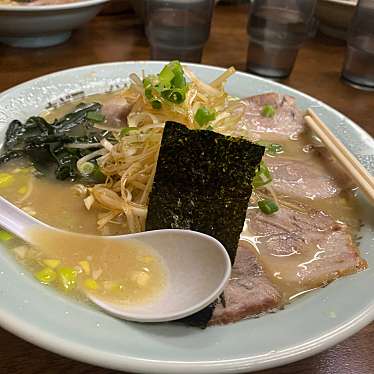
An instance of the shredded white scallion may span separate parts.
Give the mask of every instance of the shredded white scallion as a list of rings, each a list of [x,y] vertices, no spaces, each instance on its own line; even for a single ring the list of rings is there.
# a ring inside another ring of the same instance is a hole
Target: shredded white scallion
[[[188,68],[183,65],[184,73],[188,80],[188,88],[184,102],[177,104],[163,101],[160,109],[154,109],[145,96],[142,78],[134,74],[130,75],[131,84],[123,90],[121,94],[124,100],[132,106],[129,114],[123,124],[123,130],[104,127],[111,132],[117,143],[113,144],[107,140],[100,141],[102,148],[83,157],[76,163],[78,167],[84,163],[94,159],[102,172],[107,178],[104,183],[87,188],[87,195],[83,194],[86,208],[91,209],[94,204],[101,212],[98,218],[98,227],[102,230],[110,223],[120,224],[129,232],[135,232],[144,230],[148,200],[156,170],[156,165],[164,126],[166,121],[174,121],[184,124],[191,129],[201,129],[200,125],[195,121],[195,114],[200,107],[205,107],[216,114],[216,118],[208,124],[210,128],[219,133],[237,136],[248,136],[248,130],[241,132],[237,125],[243,114],[245,106],[239,99],[231,97],[224,91],[224,84],[231,75],[235,73],[235,69],[231,67],[209,84],[202,81]]]

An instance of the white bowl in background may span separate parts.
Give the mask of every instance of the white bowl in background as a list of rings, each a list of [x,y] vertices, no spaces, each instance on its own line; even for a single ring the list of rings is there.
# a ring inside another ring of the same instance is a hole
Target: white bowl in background
[[[46,47],[59,44],[67,40],[71,35],[72,30],[77,28],[90,20],[94,18],[108,0],[85,0],[76,2],[54,5],[41,5],[37,6],[29,5],[0,5],[0,42],[16,47],[24,47],[29,48],[42,47]]]

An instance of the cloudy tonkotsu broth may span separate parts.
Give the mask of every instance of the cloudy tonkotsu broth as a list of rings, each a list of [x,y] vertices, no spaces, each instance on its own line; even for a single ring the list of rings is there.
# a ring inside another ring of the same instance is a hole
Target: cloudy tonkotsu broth
[[[67,271],[67,279],[76,270],[75,286],[68,290],[61,281],[54,284],[57,288],[66,291],[76,299],[87,301],[81,290],[92,292],[100,295],[100,297],[119,301],[123,303],[137,303],[142,302],[158,294],[166,284],[166,275],[161,261],[150,248],[145,247],[136,242],[121,245],[117,248],[107,248],[95,239],[87,239],[82,243],[75,236],[54,237],[40,231],[33,233],[34,239],[41,245],[31,248],[15,238],[5,241],[18,260],[27,268],[43,283],[48,283],[49,273],[42,273],[46,269],[51,269],[60,277],[59,270]],[[53,174],[40,176],[31,163],[24,160],[13,160],[0,167],[0,195],[36,218],[53,226],[73,232],[98,235],[113,235],[127,233],[120,225],[108,224],[103,231],[97,229],[97,212],[94,208],[90,211],[86,210],[82,199],[73,189],[74,183],[67,181],[57,181]],[[72,111],[77,103],[68,103],[52,111],[44,113],[44,117],[50,122]],[[89,96],[84,102],[104,102],[116,96],[115,94]]]
[[[1,167],[0,173],[9,173],[14,182],[0,189],[0,194],[18,206],[39,219],[54,226],[76,232],[95,234],[116,234],[127,233],[123,226],[116,224],[108,224],[104,230],[98,231],[96,222],[100,209],[94,208],[89,211],[85,209],[82,198],[74,193],[72,183],[56,181],[53,177],[39,177],[34,175],[32,166],[23,161],[15,160]],[[305,291],[329,282],[334,279],[334,274],[323,275],[306,286],[302,283],[304,275],[300,273],[300,267],[307,269],[310,264],[317,265],[326,261],[324,256],[327,248],[322,248],[318,245],[308,244],[307,249],[303,254],[297,253],[277,254],[267,253],[262,245],[262,237],[251,228],[250,212],[242,236],[248,250],[255,254],[268,275],[281,291],[283,295],[283,304],[288,302],[296,295]],[[350,184],[338,182],[342,191],[329,198],[317,199],[312,197],[302,198],[297,198],[280,193],[278,197],[281,210],[290,207],[305,214],[303,204],[307,204],[311,208],[324,211],[340,224],[347,224],[350,228],[352,235],[358,232],[360,214],[357,202],[353,195]],[[313,170],[320,170],[327,173],[332,173],[331,168],[326,166],[326,151],[322,149],[318,150],[311,146],[311,139],[308,133],[295,140],[280,138],[270,133],[266,137],[273,142],[279,143],[282,147],[282,152],[276,156],[280,159],[290,159],[310,165]],[[18,259],[29,266],[32,271],[39,269],[46,255],[40,254],[25,254],[22,250],[17,253]],[[76,103],[69,103],[44,114],[45,118],[50,121],[71,111]],[[73,263],[67,254],[57,253],[48,253],[48,257],[60,261],[65,261],[71,268],[77,262],[76,253]],[[104,94],[87,97],[85,102],[97,102],[104,103],[118,94]],[[257,210],[256,201],[262,197],[264,192],[260,190],[253,193],[249,212]],[[351,269],[337,273],[335,277],[351,273]],[[90,278],[101,279],[90,270]],[[273,157],[268,155],[264,158],[271,164]],[[83,257],[85,262],[91,256],[86,252]],[[356,268],[364,268],[365,264],[363,260]],[[147,268],[148,259],[142,264],[143,268]],[[282,279],[283,274],[289,281]],[[97,260],[94,267],[98,268]],[[77,290],[72,293],[78,295]]]

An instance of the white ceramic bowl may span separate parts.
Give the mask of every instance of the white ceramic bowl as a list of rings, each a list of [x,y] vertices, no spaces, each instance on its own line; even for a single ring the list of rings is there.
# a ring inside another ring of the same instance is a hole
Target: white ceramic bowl
[[[203,330],[176,324],[141,324],[122,321],[91,307],[67,298],[47,287],[43,287],[26,272],[0,244],[0,326],[29,341],[53,352],[86,362],[127,372],[169,374],[220,374],[246,373],[285,364],[317,353],[340,342],[374,320],[374,210],[361,196],[362,218],[360,249],[369,266],[366,271],[339,279],[315,292],[311,292],[288,305],[284,310],[232,324],[214,327]],[[121,87],[128,82],[129,73],[154,74],[160,72],[165,63],[154,61],[138,61],[93,65],[57,72],[22,84],[0,94],[0,145],[10,120],[17,119],[24,120],[43,111],[49,103],[53,104],[73,93],[83,91],[87,95],[107,91],[112,87]],[[374,139],[342,114],[318,100],[298,91],[267,79],[238,72],[227,81],[226,91],[233,96],[244,97],[272,91],[294,96],[299,107],[304,110],[311,107],[336,135],[374,176]],[[198,64],[188,64],[191,70],[206,82],[211,82],[223,73],[224,69]],[[45,204],[54,204],[54,196],[46,196]]]
[[[16,47],[24,47],[28,48],[45,47],[59,44],[67,40],[71,35],[72,31],[90,20],[101,10],[103,6],[108,0],[84,0],[79,2],[55,5],[42,5],[38,6],[28,5],[0,5],[0,42]]]

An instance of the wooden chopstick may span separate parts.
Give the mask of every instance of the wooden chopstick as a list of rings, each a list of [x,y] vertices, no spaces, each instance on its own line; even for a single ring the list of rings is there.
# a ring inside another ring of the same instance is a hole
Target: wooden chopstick
[[[308,113],[314,120],[319,127],[325,132],[347,159],[349,159],[351,162],[364,178],[370,183],[374,183],[374,179],[361,164],[348,150],[341,142],[340,140],[336,138],[334,134],[331,131],[322,121],[312,109],[308,109]]]
[[[307,114],[304,118],[310,127],[316,134],[343,167],[346,172],[350,174],[358,186],[366,196],[370,202],[374,205],[374,179],[361,164],[335,136],[316,114],[312,109],[308,109]]]

